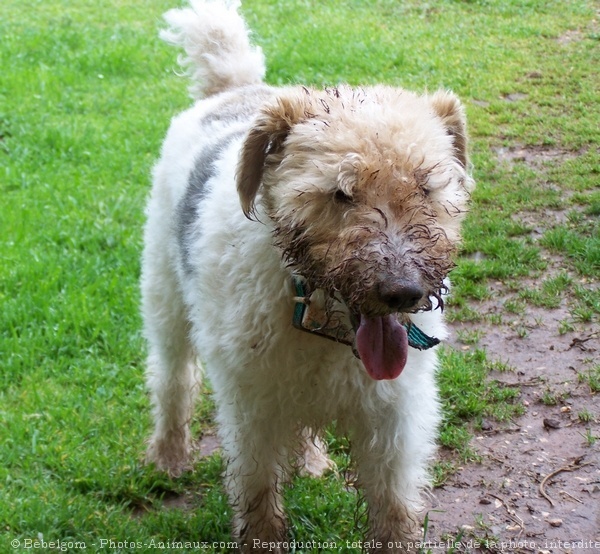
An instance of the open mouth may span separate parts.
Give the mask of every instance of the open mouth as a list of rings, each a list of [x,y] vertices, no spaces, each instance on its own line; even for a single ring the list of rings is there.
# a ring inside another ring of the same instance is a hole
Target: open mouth
[[[407,363],[409,347],[421,350],[425,350],[439,344],[439,340],[424,333],[412,323],[408,314],[394,313],[385,315],[369,316],[350,310],[342,299],[328,295],[321,289],[308,293],[302,280],[295,278],[294,283],[296,292],[293,322],[294,327],[352,347],[354,353],[362,362],[369,376],[375,380],[387,380],[396,379],[403,371]]]

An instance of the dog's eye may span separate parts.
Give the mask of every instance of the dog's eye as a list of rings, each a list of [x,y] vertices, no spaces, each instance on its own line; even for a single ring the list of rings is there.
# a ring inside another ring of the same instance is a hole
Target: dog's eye
[[[334,194],[334,198],[336,202],[349,204],[353,202],[353,201],[352,197],[340,189],[337,189]]]

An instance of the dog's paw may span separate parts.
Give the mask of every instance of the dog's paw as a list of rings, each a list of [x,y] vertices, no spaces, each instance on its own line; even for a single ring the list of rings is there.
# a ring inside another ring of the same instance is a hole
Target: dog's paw
[[[176,441],[152,438],[149,442],[145,458],[146,464],[154,464],[158,470],[167,472],[170,477],[178,477],[184,472],[191,469],[190,459],[191,457],[191,449],[189,445],[180,441]]]

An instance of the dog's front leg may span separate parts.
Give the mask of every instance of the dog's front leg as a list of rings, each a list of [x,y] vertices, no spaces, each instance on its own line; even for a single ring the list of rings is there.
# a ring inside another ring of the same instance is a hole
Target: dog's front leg
[[[369,532],[367,540],[369,554],[413,554],[419,550],[415,547],[418,541],[418,520],[413,510],[403,498],[391,498],[383,495],[378,498],[367,501],[369,505]]]
[[[287,534],[287,524],[281,494],[281,487],[284,480],[287,449],[281,445],[285,443],[276,428],[279,418],[270,418],[253,421],[247,417],[251,410],[242,410],[246,415],[238,414],[235,418],[236,424],[229,423],[221,427],[222,442],[227,460],[226,485],[230,501],[234,511],[233,532],[240,546],[240,551],[256,553],[266,552],[282,553],[286,551],[283,547]]]
[[[412,409],[400,402],[387,404],[379,399],[377,412],[364,413],[356,419],[356,426],[352,434],[352,451],[358,467],[358,482],[368,506],[368,551],[372,553],[405,553],[414,552],[414,546],[418,539],[420,527],[417,513],[421,506],[420,490],[428,485],[427,462],[434,450],[435,425],[426,428],[418,414],[417,405]],[[429,398],[425,394],[419,407],[426,407],[427,402],[431,402],[431,413],[437,413],[434,389]]]

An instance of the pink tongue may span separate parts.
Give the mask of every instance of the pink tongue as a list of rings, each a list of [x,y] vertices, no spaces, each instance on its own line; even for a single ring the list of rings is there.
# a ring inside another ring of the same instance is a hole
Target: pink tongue
[[[406,330],[392,314],[387,316],[371,319],[361,316],[360,324],[356,334],[356,348],[365,367],[370,376],[375,380],[394,379],[398,377],[404,368],[407,360],[408,348],[408,339]]]

